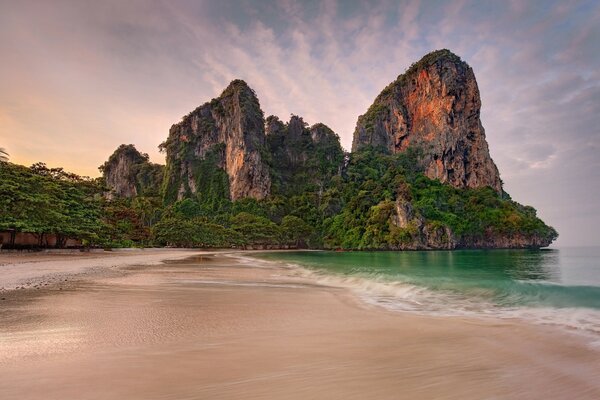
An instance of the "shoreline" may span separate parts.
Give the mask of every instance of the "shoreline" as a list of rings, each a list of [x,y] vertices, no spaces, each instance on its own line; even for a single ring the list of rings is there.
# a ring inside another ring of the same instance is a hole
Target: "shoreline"
[[[121,249],[108,251],[101,250],[88,252],[56,250],[24,253],[6,252],[0,253],[0,293],[23,289],[36,289],[42,286],[50,286],[76,277],[83,279],[92,275],[118,269],[130,265],[150,265],[157,264],[169,259],[179,259],[207,252],[193,249]]]
[[[158,263],[136,265],[122,261],[115,273],[88,273],[65,290],[19,290],[19,297],[0,304],[0,363],[6,367],[0,379],[0,397],[8,399],[59,398],[287,398],[291,399],[316,398],[452,398],[469,399],[514,397],[556,399],[568,397],[596,399],[600,394],[600,385],[595,378],[600,372],[600,361],[580,341],[550,329],[511,321],[423,316],[391,311],[364,303],[348,289],[320,285],[281,265],[265,264],[237,252],[198,252],[190,258]]]

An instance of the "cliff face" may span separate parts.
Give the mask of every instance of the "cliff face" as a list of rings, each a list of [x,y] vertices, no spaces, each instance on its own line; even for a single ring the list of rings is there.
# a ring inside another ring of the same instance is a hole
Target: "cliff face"
[[[496,249],[507,248],[519,249],[547,247],[556,239],[557,233],[552,228],[541,232],[498,232],[490,226],[483,234],[471,235],[457,235],[449,226],[432,221],[427,221],[413,206],[410,191],[406,185],[401,185],[398,190],[397,198],[394,204],[394,208],[391,212],[390,223],[391,229],[404,234],[403,239],[390,247],[394,250],[418,250],[439,249],[437,250],[496,248]]]
[[[475,77],[471,68],[447,49],[427,54],[382,91],[368,111],[358,119],[351,154],[344,154],[337,134],[323,124],[307,125],[300,116],[292,116],[287,123],[272,115],[265,120],[255,93],[241,80],[234,80],[220,96],[198,107],[170,129],[168,139],[158,147],[166,152],[166,167],[152,164],[131,145],[120,147],[101,168],[113,195],[128,197],[161,192],[166,206],[179,200],[190,199],[208,220],[213,212],[219,225],[249,204],[272,220],[266,225],[283,224],[286,216],[304,219],[311,226],[284,229],[312,231],[311,246],[328,248],[398,250],[474,248],[532,248],[548,246],[559,234],[537,217],[535,209],[516,203],[504,192],[497,168],[490,156],[480,117],[481,102]],[[249,197],[268,200],[258,203],[242,202],[232,206],[226,199],[234,201]],[[278,234],[267,239],[278,243]],[[238,245],[239,238],[232,236],[233,244]]]
[[[244,81],[236,80],[231,83],[219,97],[199,107],[183,118],[181,122],[172,126],[167,141],[160,146],[166,151],[165,201],[170,202],[193,195],[206,196],[226,196],[233,200],[249,197],[260,199],[265,198],[270,192],[271,180],[268,166],[263,158],[266,150],[263,113],[254,92]]]
[[[497,167],[490,157],[484,129],[480,120],[481,101],[476,80],[472,69],[457,56],[447,50],[440,50],[428,54],[383,90],[366,113],[359,117],[354,134],[352,150],[356,151],[366,146],[382,147],[393,153],[405,151],[408,147],[419,148],[423,152],[422,165],[427,176],[460,188],[467,187],[472,188],[490,186],[499,193],[503,189]]]
[[[325,125],[320,123],[308,127],[301,117],[292,116],[288,123],[284,123],[275,116],[269,116],[266,122],[266,131],[268,147],[270,152],[273,175],[273,193],[286,195],[302,193],[307,190],[316,190],[320,192],[334,175],[338,174],[343,163],[344,153],[340,143],[338,135]]]
[[[140,195],[157,194],[162,183],[163,171],[163,166],[149,162],[148,155],[140,153],[132,144],[128,145],[121,145],[99,169],[103,174],[107,186],[110,190],[106,197],[111,198],[115,196],[128,198]]]

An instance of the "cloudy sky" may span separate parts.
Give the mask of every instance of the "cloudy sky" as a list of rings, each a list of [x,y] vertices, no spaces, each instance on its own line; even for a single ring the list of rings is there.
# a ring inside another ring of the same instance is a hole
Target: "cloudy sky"
[[[562,234],[557,245],[600,245],[600,1],[348,1],[110,1],[0,0],[0,146],[8,150],[12,161],[29,165],[37,160],[86,175],[98,176],[97,168],[120,143],[133,143],[156,162],[165,162],[157,147],[166,137],[170,126],[197,106],[214,97],[234,78],[244,78],[257,93],[266,115],[275,114],[286,120],[291,113],[302,115],[307,123],[326,123],[341,136],[344,147],[349,150],[357,116],[366,110],[380,90],[421,56],[434,49],[449,48],[473,66],[482,95],[482,117],[492,155],[498,165],[507,191],[518,201],[535,206],[542,217]]]

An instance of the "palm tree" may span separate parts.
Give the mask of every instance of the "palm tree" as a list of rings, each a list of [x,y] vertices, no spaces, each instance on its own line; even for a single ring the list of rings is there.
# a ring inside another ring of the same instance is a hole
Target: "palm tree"
[[[0,147],[0,161],[8,161],[8,154],[4,148]]]

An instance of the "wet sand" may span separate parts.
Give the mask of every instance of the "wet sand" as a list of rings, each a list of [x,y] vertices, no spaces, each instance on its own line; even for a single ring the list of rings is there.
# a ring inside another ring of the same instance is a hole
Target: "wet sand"
[[[51,285],[45,289],[8,291],[0,306],[0,399],[405,399],[503,399],[600,399],[600,355],[577,338],[552,329],[515,322],[453,318],[437,318],[395,313],[365,305],[345,289],[318,286],[293,270],[271,264],[249,263],[220,253],[156,265],[120,267],[116,273],[91,275],[60,290]]]
[[[84,278],[94,275],[103,274],[127,265],[138,264],[150,265],[160,263],[166,259],[179,259],[202,253],[201,251],[185,249],[162,249],[124,249],[109,251],[96,250],[88,252],[83,252],[76,250],[50,250],[35,252],[12,252],[8,251],[0,252],[0,292],[18,289],[40,288],[71,279]]]

